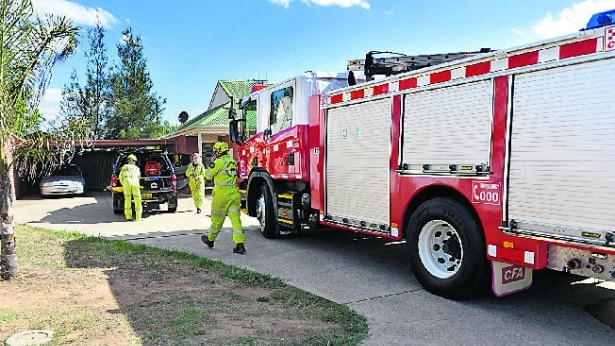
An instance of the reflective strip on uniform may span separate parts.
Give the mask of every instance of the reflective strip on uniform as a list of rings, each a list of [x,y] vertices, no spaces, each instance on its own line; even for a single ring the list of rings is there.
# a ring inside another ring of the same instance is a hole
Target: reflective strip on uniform
[[[237,184],[234,182],[217,182],[216,181],[215,186],[233,186]]]
[[[240,212],[241,209],[239,208],[229,208],[228,211],[229,213],[234,212]]]

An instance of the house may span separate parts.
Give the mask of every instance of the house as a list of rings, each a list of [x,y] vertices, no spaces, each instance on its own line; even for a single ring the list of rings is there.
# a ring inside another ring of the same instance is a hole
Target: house
[[[240,101],[249,95],[255,85],[263,85],[266,81],[253,80],[249,81],[237,81],[219,80],[209,103],[208,109],[193,119],[189,119],[176,130],[162,137],[162,139],[174,139],[178,146],[178,150],[182,152],[198,152],[205,158],[210,157],[212,152],[213,144],[218,141],[224,141],[229,142],[229,123],[228,114],[231,107],[237,109]]]

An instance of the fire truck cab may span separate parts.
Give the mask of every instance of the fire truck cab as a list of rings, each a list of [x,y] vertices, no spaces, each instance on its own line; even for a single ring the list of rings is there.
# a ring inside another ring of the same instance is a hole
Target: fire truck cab
[[[244,194],[244,199],[248,214],[259,218],[261,225],[261,232],[266,237],[274,237],[282,232],[307,228],[318,223],[316,211],[310,207],[310,163],[308,148],[310,144],[310,98],[314,95],[320,95],[347,86],[347,73],[338,74],[327,72],[309,71],[271,86],[256,88],[252,94],[241,102],[241,116],[237,118],[231,110],[230,136],[232,141],[240,145],[238,152],[238,175]],[[312,123],[312,131],[317,130]],[[316,135],[312,140],[319,140]]]

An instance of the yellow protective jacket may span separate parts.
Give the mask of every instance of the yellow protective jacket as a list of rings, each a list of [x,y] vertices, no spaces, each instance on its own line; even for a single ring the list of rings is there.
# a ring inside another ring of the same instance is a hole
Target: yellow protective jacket
[[[230,155],[226,154],[217,158],[212,162],[210,164],[204,173],[205,178],[209,180],[213,179],[214,185],[214,190],[224,189],[229,187],[233,187],[237,190],[236,184],[237,174],[237,165]]]
[[[119,179],[122,186],[140,186],[140,181],[141,175],[139,167],[131,163],[126,163],[122,168],[119,175]]]
[[[204,175],[206,170],[205,166],[201,163],[198,163],[196,166],[192,163],[191,162],[186,170],[186,175],[190,180],[190,182],[197,185],[197,186],[203,184],[205,176]]]

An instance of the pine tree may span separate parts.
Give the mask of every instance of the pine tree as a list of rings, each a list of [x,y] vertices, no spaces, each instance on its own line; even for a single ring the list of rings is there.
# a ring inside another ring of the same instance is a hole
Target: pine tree
[[[104,43],[105,31],[99,21],[95,28],[88,29],[88,36],[90,44],[90,48],[85,55],[87,60],[86,75],[86,84],[81,88],[78,79],[77,73],[74,69],[71,75],[71,83],[65,86],[62,93],[63,97],[61,105],[61,115],[69,119],[76,119],[84,118],[87,125],[94,134],[94,139],[100,139],[104,137],[105,123],[109,116],[110,111],[109,106],[110,89],[109,82],[108,60]]]
[[[161,116],[167,99],[162,99],[153,92],[153,83],[147,69],[147,62],[143,53],[143,44],[140,36],[133,34],[131,27],[123,30],[123,41],[117,46],[118,50],[119,61],[111,75],[111,105],[113,110],[107,122],[105,138],[114,139],[130,139],[153,138],[159,137],[164,131],[164,127],[161,121]]]

